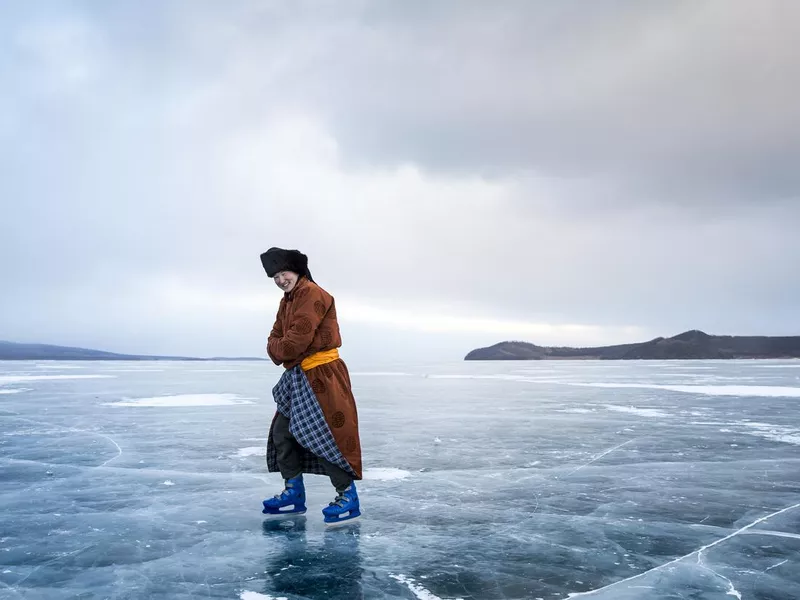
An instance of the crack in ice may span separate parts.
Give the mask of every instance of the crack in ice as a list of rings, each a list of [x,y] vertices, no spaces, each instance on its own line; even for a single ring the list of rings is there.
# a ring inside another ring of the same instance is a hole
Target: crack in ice
[[[800,539],[800,534],[797,534],[785,532],[768,530],[752,530],[744,533],[751,535],[761,535],[781,537],[796,539]]]
[[[767,572],[784,564],[788,562],[788,559],[786,559],[764,570]]]
[[[588,596],[617,586],[626,582],[635,580],[644,576],[652,572],[660,570],[670,565],[677,563],[726,541],[773,517],[794,509],[800,507],[800,502],[764,516],[724,537],[702,547],[690,553],[638,574],[590,591],[573,593],[569,593],[567,597],[569,599]]]
[[[88,545],[73,551],[62,553],[43,563],[38,565],[33,569],[24,577],[16,582],[12,588],[12,591],[17,591],[18,587],[35,573],[42,568],[52,564],[64,558],[77,555],[91,548],[95,547],[94,543]]]
[[[607,455],[616,450],[634,441],[639,438],[633,438],[599,454],[594,457],[586,463],[576,468],[563,476],[567,477],[588,466]]]
[[[114,439],[107,435],[95,432],[86,432],[88,433],[92,433],[106,439],[115,445],[118,451],[117,455],[109,459],[100,465],[97,466],[103,467],[120,457],[123,453],[122,449],[119,445]]]
[[[94,431],[75,428],[42,421],[38,421],[16,416],[12,416],[13,419],[23,421],[37,425],[42,425],[52,427],[58,430],[65,431],[72,433],[81,433],[101,437],[111,442],[116,447],[118,454],[107,460],[101,464],[94,467],[95,468],[103,467],[120,457],[123,453],[123,451],[119,444],[112,438],[105,434]],[[9,415],[1,415],[5,417]]]
[[[739,600],[743,600],[742,599],[741,593],[737,590],[733,584],[730,579],[708,567],[703,561],[702,554],[702,550],[698,552],[697,562],[700,567],[710,572],[716,576],[726,581],[729,587],[726,591],[726,595],[730,595],[735,597]]]

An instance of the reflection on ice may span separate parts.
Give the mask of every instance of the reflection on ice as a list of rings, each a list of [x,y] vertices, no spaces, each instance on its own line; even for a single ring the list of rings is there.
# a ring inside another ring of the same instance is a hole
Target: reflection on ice
[[[301,516],[280,520],[265,519],[262,525],[263,534],[270,545],[271,550],[267,557],[265,568],[267,591],[273,594],[289,595],[313,598],[322,595],[332,598],[364,598],[364,589],[362,583],[363,568],[360,547],[361,534],[360,523],[356,522],[340,528],[328,529],[320,536],[307,531],[307,516]]]

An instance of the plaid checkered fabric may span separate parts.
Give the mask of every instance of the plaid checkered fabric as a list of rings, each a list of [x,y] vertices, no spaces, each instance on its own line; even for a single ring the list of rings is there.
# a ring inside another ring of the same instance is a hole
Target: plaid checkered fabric
[[[290,420],[289,430],[292,435],[304,449],[302,460],[303,472],[318,474],[327,474],[318,459],[322,458],[351,474],[356,475],[337,446],[317,399],[300,365],[285,371],[272,391],[279,412]],[[273,444],[268,443],[267,460],[269,472],[279,471],[276,451]]]

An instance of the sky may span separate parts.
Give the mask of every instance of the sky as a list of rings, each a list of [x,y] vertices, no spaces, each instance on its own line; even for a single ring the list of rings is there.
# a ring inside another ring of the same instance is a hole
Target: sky
[[[262,270],[258,255],[273,245],[305,251],[315,280],[336,298],[346,359],[361,362],[460,360],[470,349],[509,339],[556,345],[588,345],[637,341],[693,329],[720,334],[800,335],[800,3],[790,0],[609,0],[515,1],[213,1],[4,2],[0,38],[0,339],[85,346],[116,351],[204,356],[262,356],[281,293]]]

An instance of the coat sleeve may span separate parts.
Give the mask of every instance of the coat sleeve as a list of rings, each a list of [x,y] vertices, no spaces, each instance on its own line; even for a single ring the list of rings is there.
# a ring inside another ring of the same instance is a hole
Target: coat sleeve
[[[283,335],[283,329],[282,325],[281,314],[283,303],[282,303],[278,310],[274,324],[268,338],[267,351],[269,357],[276,365],[281,364],[282,361],[273,354],[273,340],[279,340]]]
[[[328,308],[322,290],[315,287],[307,287],[299,292],[294,302],[292,319],[287,330],[282,332],[280,336],[270,337],[268,348],[270,356],[281,362],[291,362],[300,358],[307,351],[313,340],[316,332]]]

